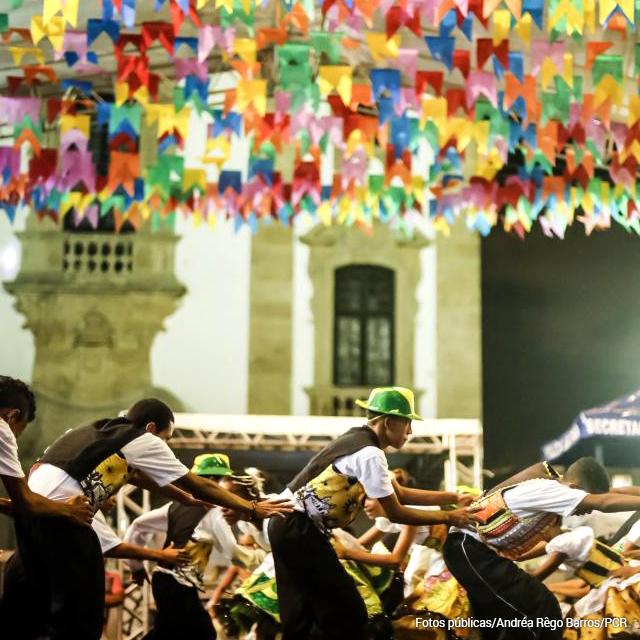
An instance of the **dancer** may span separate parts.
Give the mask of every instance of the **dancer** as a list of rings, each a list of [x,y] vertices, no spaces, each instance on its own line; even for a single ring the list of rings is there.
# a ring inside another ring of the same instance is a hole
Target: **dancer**
[[[626,637],[640,637],[640,630],[632,631],[633,624],[640,619],[640,569],[628,566],[625,558],[611,547],[596,539],[593,529],[587,526],[581,526],[563,533],[558,527],[557,534],[545,546],[548,559],[531,574],[540,581],[544,580],[563,564],[572,569],[577,578],[569,582],[547,584],[549,590],[559,595],[565,593],[568,588],[579,592],[586,587],[587,591],[573,606],[567,617],[572,618],[573,632],[567,629],[565,639],[570,631],[572,638],[590,638],[592,630],[586,623],[582,624],[577,620],[599,620],[602,640],[622,635]],[[601,622],[605,617],[610,621],[607,625]]]
[[[73,530],[83,530],[88,533],[94,512],[85,496],[74,496],[62,502],[55,502],[32,491],[29,487],[18,458],[17,439],[35,417],[36,405],[33,393],[23,381],[6,376],[0,376],[0,476],[10,499],[0,498],[0,512],[13,517],[18,551],[24,551],[27,540],[27,533],[40,519],[46,520],[52,525],[59,522]],[[37,610],[33,604],[7,594],[5,589],[5,595],[0,601],[0,617],[3,629],[9,636],[19,638]],[[12,558],[5,569],[5,583],[11,580],[10,567],[16,563]],[[38,575],[39,565],[35,562],[30,565],[31,574]]]
[[[62,501],[77,495],[86,495],[95,511],[128,480],[131,468],[141,471],[162,487],[172,483],[202,500],[242,510],[249,517],[286,513],[291,509],[285,504],[245,501],[189,471],[175,456],[166,443],[172,433],[174,415],[167,405],[156,399],[144,399],[134,404],[124,417],[104,419],[68,431],[48,448],[29,478],[30,489],[53,500]],[[61,520],[37,518],[25,533],[25,542],[10,562],[23,563],[31,589],[43,603],[38,608],[52,640],[98,640],[101,632],[104,602],[104,571],[100,545],[94,532],[88,528],[71,527]],[[6,580],[5,589],[10,595],[13,580]],[[30,572],[28,567],[38,567],[37,572]]]
[[[475,504],[475,515],[480,521],[473,532],[451,530],[444,545],[444,557],[448,568],[467,592],[476,622],[482,628],[483,638],[538,639],[557,639],[562,637],[562,615],[557,600],[544,585],[516,566],[512,559],[517,559],[551,535],[562,517],[597,510],[606,512],[631,511],[640,508],[640,497],[609,493],[609,480],[606,470],[593,458],[582,458],[569,467],[563,479],[547,462],[533,465],[486,493]],[[502,621],[496,627],[494,620]]]
[[[282,495],[293,499],[295,511],[282,519],[272,519],[269,525],[269,536],[272,546],[284,640],[315,638],[330,640],[358,640],[363,638],[367,624],[367,611],[353,580],[347,575],[329,541],[328,533],[335,528],[348,526],[359,513],[365,496],[378,499],[390,520],[415,526],[440,522],[465,526],[473,520],[465,508],[452,511],[425,511],[409,508],[400,503],[417,505],[428,504],[433,500],[433,492],[405,488],[397,495],[391,482],[386,458],[382,450],[389,446],[401,449],[411,433],[411,420],[421,418],[414,412],[413,391],[398,386],[373,389],[367,402],[357,402],[367,410],[367,424],[348,431],[319,452],[294,479]],[[449,502],[457,502],[457,496],[450,495]]]
[[[447,527],[443,525],[419,527],[415,543],[412,547],[405,571],[405,599],[395,611],[393,617],[396,636],[405,640],[424,637],[425,629],[416,624],[416,618],[429,619],[442,621],[467,619],[471,616],[469,600],[463,587],[459,584],[446,567],[442,553],[442,548],[447,536]],[[470,629],[463,626],[458,627],[455,634],[449,629],[450,623],[446,622],[446,629],[436,628],[435,623],[429,630],[437,637],[469,637]],[[385,519],[376,518],[376,526],[391,531],[400,526]],[[478,497],[481,491],[469,487],[458,487],[458,491]]]
[[[116,497],[112,496],[94,516],[92,526],[98,538],[103,556],[107,558],[125,559],[139,562],[143,568],[142,561],[149,561],[163,563],[168,566],[179,567],[186,565],[191,561],[191,557],[185,548],[181,547],[177,548],[173,543],[162,549],[148,548],[141,544],[134,544],[119,537],[104,517],[112,511],[116,503]],[[141,576],[134,576],[134,580],[140,585],[143,581]]]
[[[175,501],[137,517],[128,528],[124,540],[129,543],[144,544],[149,534],[158,533],[165,535],[164,548],[171,546],[185,547],[189,556],[189,563],[184,566],[173,567],[161,562],[153,573],[152,586],[157,612],[153,630],[148,637],[157,640],[169,640],[183,636],[193,640],[212,640],[217,636],[211,620],[200,600],[200,593],[204,591],[203,579],[205,570],[211,555],[217,553],[221,564],[227,565],[234,561],[255,567],[263,560],[265,553],[238,545],[221,509],[204,506],[189,506]],[[233,478],[228,456],[220,453],[198,455],[194,461],[191,472],[211,483],[218,483],[225,478]],[[144,570],[140,563],[129,563],[135,575]],[[234,491],[233,482],[226,484],[226,490]],[[248,498],[258,500],[260,495]]]
[[[0,512],[17,517],[24,516],[64,517],[73,523],[86,526],[90,524],[93,512],[86,497],[78,496],[61,503],[50,500],[30,490],[18,457],[17,439],[29,424],[35,419],[36,405],[33,393],[25,383],[17,379],[6,376],[0,376],[0,475],[10,499],[0,498]]]

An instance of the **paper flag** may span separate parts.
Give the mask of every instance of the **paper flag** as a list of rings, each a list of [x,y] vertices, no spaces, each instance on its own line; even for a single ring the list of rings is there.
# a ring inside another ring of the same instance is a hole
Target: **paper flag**
[[[618,1],[614,0],[599,0],[599,20],[600,24],[604,24],[611,15],[616,9],[619,9],[628,21],[633,24],[635,21],[635,9],[634,0],[622,0]]]
[[[90,46],[102,33],[106,34],[114,43],[119,39],[120,28],[118,23],[112,20],[92,19],[87,20],[87,44]]]
[[[447,37],[425,36],[425,41],[433,58],[445,64],[450,71],[453,66],[453,54],[455,46],[455,38],[451,37]]]
[[[237,90],[237,108],[241,111],[249,106],[253,106],[260,115],[264,116],[266,112],[266,80],[258,79],[256,80],[239,80]]]
[[[158,22],[143,22],[141,26],[141,36],[144,49],[148,49],[156,39],[170,55],[173,55],[174,49],[174,43],[175,37],[172,25],[170,23]]]
[[[8,51],[9,51],[16,66],[21,66],[24,57],[35,57],[37,62],[40,64],[44,64],[44,53],[41,49],[32,47],[28,48],[18,47],[7,47]]]
[[[65,27],[65,21],[61,18],[51,18],[46,24],[41,16],[32,16],[31,21],[31,36],[34,44],[38,44],[43,39],[48,39],[53,47],[55,51],[61,51],[63,46]]]
[[[352,81],[352,68],[348,66],[320,66],[318,70],[318,82],[322,96],[326,96],[334,90],[339,94],[344,104],[347,105],[351,103]]]
[[[49,24],[57,13],[61,12],[63,25],[65,21],[75,28],[77,26],[78,6],[78,0],[44,0],[42,20],[44,25]]]
[[[388,58],[394,58],[398,56],[400,44],[400,37],[396,35],[388,39],[385,33],[366,33],[366,39],[373,59],[378,62]]]

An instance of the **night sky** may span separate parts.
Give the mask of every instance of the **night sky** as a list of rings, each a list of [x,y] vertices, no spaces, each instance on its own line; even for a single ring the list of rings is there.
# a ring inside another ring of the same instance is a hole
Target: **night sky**
[[[537,228],[523,241],[499,231],[482,241],[483,350],[483,401],[485,444],[485,466],[502,474],[540,459],[540,444],[561,433],[581,410],[604,403],[640,387],[640,238],[612,223],[612,229],[586,237],[581,223],[568,230],[566,240],[548,239]],[[640,442],[630,441],[629,446],[637,446],[640,463]]]

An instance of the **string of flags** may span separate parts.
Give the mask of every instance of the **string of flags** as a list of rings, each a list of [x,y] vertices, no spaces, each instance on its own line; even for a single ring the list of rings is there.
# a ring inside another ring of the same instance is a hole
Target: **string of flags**
[[[100,0],[91,17],[81,18],[79,0],[38,0],[27,25],[13,22],[26,14],[21,0],[9,0],[9,11],[0,14],[0,44],[16,67],[0,94],[0,206],[12,220],[20,207],[29,207],[39,218],[69,216],[97,228],[101,217],[112,213],[117,229],[149,220],[156,229],[180,214],[213,226],[222,217],[257,230],[261,221],[276,219],[287,225],[298,215],[326,224],[356,225],[369,230],[377,220],[410,231],[419,219],[428,218],[437,230],[447,233],[458,217],[484,236],[497,226],[523,237],[538,223],[545,234],[562,238],[570,224],[583,224],[586,233],[609,228],[612,220],[640,234],[640,208],[636,201],[640,155],[640,42],[636,41],[640,2],[599,0],[165,0]]]

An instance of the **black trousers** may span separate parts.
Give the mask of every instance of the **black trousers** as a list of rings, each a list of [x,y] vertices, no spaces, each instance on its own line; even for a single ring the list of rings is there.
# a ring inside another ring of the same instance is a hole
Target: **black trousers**
[[[275,565],[279,607],[283,630],[283,640],[362,640],[365,636],[367,624],[367,611],[353,580],[344,570],[328,540],[305,514],[295,512],[283,518],[272,518],[269,525],[269,534]]]
[[[152,575],[152,591],[156,603],[157,611],[153,630],[145,637],[151,640],[176,640],[180,638],[191,640],[215,640],[216,632],[211,619],[201,603],[197,588],[181,585],[171,575],[157,571]]]
[[[482,637],[486,639],[531,640],[560,640],[563,633],[560,607],[555,597],[542,583],[522,570],[513,562],[498,555],[487,546],[466,533],[454,532],[449,535],[444,546],[444,559],[450,571],[467,592],[474,617],[479,620],[529,621],[533,628],[528,628],[524,624],[509,627],[481,628]]]
[[[62,518],[29,517],[16,519],[17,551],[6,566],[3,597],[0,603],[0,618],[3,630],[10,629],[15,640],[31,640],[35,638],[46,638],[52,640],[100,640],[104,618],[104,603],[105,595],[103,558],[97,536],[91,528],[75,525]]]

